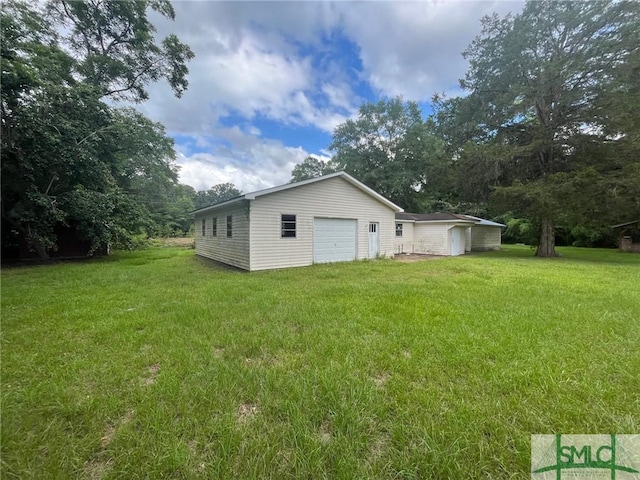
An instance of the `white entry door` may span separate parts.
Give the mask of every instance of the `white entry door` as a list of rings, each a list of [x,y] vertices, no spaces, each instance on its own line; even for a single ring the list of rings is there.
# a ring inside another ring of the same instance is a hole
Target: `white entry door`
[[[465,240],[464,229],[460,227],[453,227],[450,232],[451,236],[451,255],[454,256],[461,255],[465,253]]]
[[[348,219],[326,218],[314,218],[313,241],[313,257],[315,263],[324,263],[355,260],[356,256],[356,220]]]
[[[371,222],[369,225],[369,231],[368,235],[369,245],[369,258],[374,258],[378,256],[379,252],[379,223]]]

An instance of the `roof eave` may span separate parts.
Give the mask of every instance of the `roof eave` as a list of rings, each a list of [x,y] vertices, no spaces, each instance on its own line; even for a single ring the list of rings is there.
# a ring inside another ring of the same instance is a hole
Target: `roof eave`
[[[196,210],[191,213],[194,214],[203,213],[230,205],[241,201],[247,199],[247,200],[252,199],[247,195],[244,195],[228,200]]]
[[[447,219],[443,220],[416,220],[415,223],[440,223],[449,224],[453,223],[454,224],[475,225],[477,223],[476,222],[465,220],[460,220]]]
[[[628,222],[616,225],[611,226],[610,228],[614,228],[612,229],[624,227],[636,224],[636,223],[640,223],[640,220],[636,220],[634,221]]]

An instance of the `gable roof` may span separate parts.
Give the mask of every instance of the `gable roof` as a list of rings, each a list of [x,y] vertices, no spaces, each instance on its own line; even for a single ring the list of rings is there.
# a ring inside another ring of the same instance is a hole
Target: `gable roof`
[[[200,213],[232,204],[245,200],[254,200],[259,197],[287,190],[330,179],[339,177],[345,180],[354,186],[387,206],[396,212],[403,212],[403,209],[372,189],[343,171],[342,171],[302,181],[278,186],[249,193],[206,207],[197,210],[192,213]]]
[[[505,225],[478,217],[467,215],[447,213],[428,213],[424,214],[406,213],[396,213],[396,219],[414,222],[431,222],[436,223],[451,222],[472,224],[484,226],[489,226],[504,227]]]

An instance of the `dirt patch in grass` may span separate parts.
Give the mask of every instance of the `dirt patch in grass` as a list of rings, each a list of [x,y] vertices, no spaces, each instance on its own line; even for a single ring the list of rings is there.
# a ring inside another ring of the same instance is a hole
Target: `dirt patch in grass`
[[[245,423],[259,413],[259,406],[256,404],[245,403],[247,404],[241,404],[238,408],[237,416],[239,423]]]
[[[414,262],[430,260],[439,260],[447,258],[447,256],[438,255],[416,254],[398,254],[393,257],[396,261],[409,263]]]
[[[190,440],[187,445],[188,450],[191,457],[195,459],[202,455],[202,449],[198,443],[198,442],[194,440]],[[207,466],[205,462],[199,461],[195,467],[195,472],[201,473],[205,471]]]
[[[223,347],[214,347],[212,350],[212,354],[214,358],[222,358],[224,354],[225,350]]]
[[[266,354],[260,356],[254,357],[249,357],[245,358],[245,365],[249,367],[264,367],[275,366],[280,363],[276,357]]]
[[[159,374],[160,368],[160,364],[156,363],[147,368],[147,376],[140,378],[140,382],[143,386],[147,386],[151,385],[155,383]]]
[[[324,421],[320,426],[319,432],[320,436],[320,442],[323,444],[328,444],[332,439],[332,435],[330,426],[328,422],[329,421]]]
[[[110,458],[104,461],[97,458],[93,458],[83,464],[83,472],[86,478],[90,480],[99,480],[105,477],[105,476],[111,468],[114,460]]]
[[[391,375],[385,372],[386,373],[381,373],[377,375],[373,378],[373,380],[376,386],[380,388],[385,386],[391,377]]]
[[[375,440],[371,446],[370,451],[370,460],[376,460],[386,454],[388,450],[388,442],[386,437],[380,437]]]
[[[117,428],[121,426],[130,422],[133,418],[134,412],[133,410],[129,410],[116,422],[110,425],[108,425],[102,438],[101,439],[101,446],[103,449],[107,447],[112,440],[115,435]]]
[[[115,436],[118,428],[130,422],[133,418],[134,414],[134,410],[128,410],[124,415],[115,422],[108,425],[101,439],[101,445],[100,449],[95,456],[85,462],[83,466],[83,472],[86,478],[93,480],[99,480],[106,476],[111,468],[113,463],[113,458],[103,458],[106,454],[105,450],[111,442]]]

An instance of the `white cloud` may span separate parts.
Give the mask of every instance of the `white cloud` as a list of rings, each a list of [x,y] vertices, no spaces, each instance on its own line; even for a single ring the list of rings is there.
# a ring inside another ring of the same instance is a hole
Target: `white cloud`
[[[174,32],[194,50],[196,57],[189,65],[189,88],[181,99],[175,99],[166,85],[151,85],[151,102],[140,107],[145,114],[164,123],[170,132],[185,134],[196,132],[205,134],[218,124],[219,119],[230,114],[239,115],[250,120],[260,115],[268,119],[290,125],[310,126],[329,132],[357,108],[356,102],[348,103],[349,87],[345,84],[336,87],[345,91],[340,103],[327,108],[309,99],[318,87],[319,72],[313,70],[310,57],[299,52],[300,43],[319,46],[324,32],[335,26],[338,18],[334,4],[312,2],[175,2],[176,18],[175,24],[158,16],[153,17],[160,37]],[[340,115],[333,111],[336,106],[342,110]]]
[[[406,99],[429,100],[434,92],[452,91],[467,67],[461,53],[480,31],[480,17],[495,11],[501,14],[522,9],[522,1],[453,1],[436,0],[403,2],[175,2],[176,22],[154,17],[161,37],[173,31],[195,51],[197,57],[190,64],[189,89],[181,100],[175,100],[166,86],[152,86],[152,106],[142,108],[151,115],[166,124],[170,131],[182,133],[196,132],[205,133],[225,115],[235,113],[251,119],[259,114],[269,119],[291,125],[311,126],[330,132],[336,124],[352,115],[364,99],[355,95],[349,82],[351,65],[346,66],[324,49],[323,41],[337,31],[353,40],[362,64],[362,71],[356,73],[379,94],[388,96],[403,95]],[[311,64],[310,51],[320,56],[321,65]],[[319,104],[315,93],[321,93],[328,103]]]
[[[249,118],[258,112],[284,120],[281,116],[290,113],[295,113],[295,109],[291,111],[285,107],[291,104],[290,99],[309,87],[312,74],[308,59],[295,57],[290,57],[264,49],[248,33],[234,51],[230,50],[224,55],[214,55],[204,60],[209,67],[207,74],[207,84],[210,89],[211,97],[216,103],[230,109],[237,110]]]
[[[159,38],[174,32],[195,51],[196,57],[189,65],[189,88],[181,99],[176,99],[166,84],[150,85],[151,100],[138,107],[149,117],[164,124],[171,135],[181,135],[179,147],[185,155],[180,160],[182,181],[201,189],[230,180],[245,192],[287,182],[292,168],[309,154],[303,138],[297,139],[295,146],[289,146],[277,139],[269,139],[264,127],[252,125],[257,116],[290,127],[301,126],[331,133],[337,125],[354,116],[360,103],[371,99],[359,97],[354,78],[379,95],[393,96],[401,94],[405,99],[428,101],[435,92],[459,93],[456,80],[464,75],[466,63],[460,54],[480,31],[480,18],[495,11],[502,15],[521,10],[523,1],[455,1],[436,0],[403,2],[251,2],[175,1],[176,22],[154,17]],[[325,43],[336,34],[348,37],[358,58],[345,62],[346,52],[335,52],[336,44]],[[224,129],[221,120],[232,114],[239,125]],[[209,152],[191,155],[193,150]],[[187,148],[185,137],[192,148]]]
[[[450,90],[464,74],[467,64],[460,54],[480,32],[480,18],[495,11],[502,15],[512,11],[520,11],[524,2],[512,1],[430,1],[426,2],[409,2],[339,3],[345,31],[360,48],[360,55],[364,68],[363,77],[381,94],[389,96],[403,95],[406,99],[429,100],[433,93]]]
[[[190,155],[181,151],[176,162],[180,167],[180,181],[193,187],[197,190],[205,190],[216,184],[230,182],[245,193],[286,183],[290,180],[293,167],[304,160],[310,154],[301,147],[288,147],[277,141],[260,139],[235,127],[222,129],[215,132],[215,138],[224,140],[227,144],[212,146],[211,153],[198,153]]]
[[[325,95],[332,106],[348,110],[352,108],[353,104],[353,94],[351,89],[347,84],[343,82],[339,84],[326,82],[321,85],[321,90]]]

